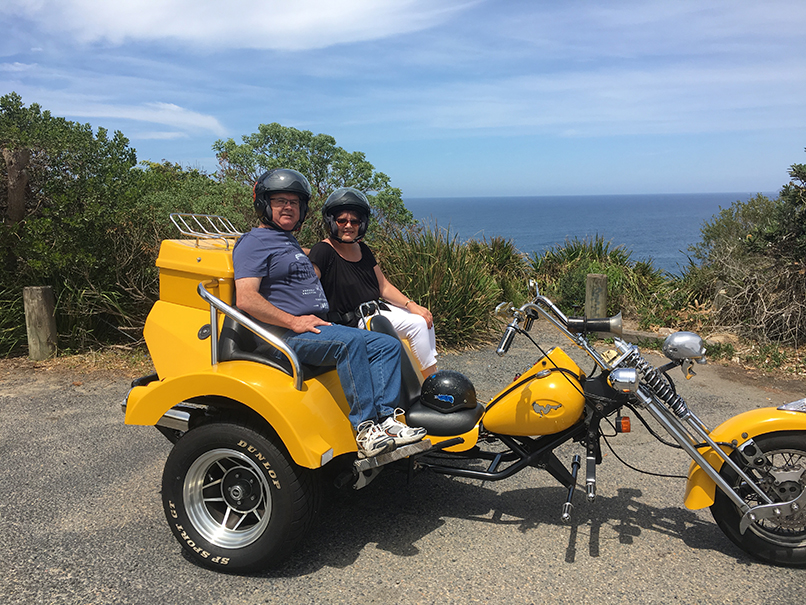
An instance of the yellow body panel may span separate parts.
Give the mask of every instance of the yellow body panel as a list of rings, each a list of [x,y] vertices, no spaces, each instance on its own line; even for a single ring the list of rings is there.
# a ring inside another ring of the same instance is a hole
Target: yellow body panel
[[[581,377],[582,373],[577,364],[561,349],[555,348],[548,352],[548,359],[544,356],[519,378],[507,387],[489,403],[483,421],[485,428],[496,433],[507,435],[531,436],[553,434],[568,428],[578,421],[583,413],[585,401],[580,382],[576,377]],[[565,369],[569,372],[552,371],[545,376],[536,376],[542,372],[557,367]]]
[[[160,271],[160,300],[202,310],[208,309],[208,305],[198,296],[197,289],[199,282],[205,282],[209,292],[226,303],[231,305],[234,295],[234,274],[232,262],[233,239],[203,239],[201,240],[163,240],[156,264]]]
[[[199,330],[205,325],[210,323],[209,309],[191,308],[160,300],[156,302],[149,314],[144,329],[144,336],[157,373],[162,378],[170,378],[209,369],[211,364],[211,341],[209,336],[203,340],[199,338]],[[219,328],[224,319],[222,315],[219,319]],[[202,300],[196,292],[196,298]]]
[[[136,425],[153,425],[173,406],[185,400],[203,396],[222,396],[244,404],[261,415],[275,430],[295,461],[303,467],[317,468],[332,457],[356,451],[355,437],[347,416],[349,410],[335,370],[304,382],[302,391],[295,391],[291,377],[275,369],[252,362],[240,361],[228,361],[201,371],[153,382],[145,386],[133,388],[128,398],[125,423]],[[332,455],[325,456],[331,448]]]
[[[729,443],[735,440],[739,444],[763,434],[793,430],[806,431],[806,414],[794,411],[780,410],[773,408],[762,408],[748,411],[729,419],[717,427],[709,435],[716,442],[724,442]],[[684,505],[691,510],[697,510],[711,506],[714,502],[716,485],[700,466],[692,461],[688,474]],[[711,448],[703,452],[705,458],[717,470],[721,469],[724,460]],[[729,448],[723,447],[723,451],[730,452]]]

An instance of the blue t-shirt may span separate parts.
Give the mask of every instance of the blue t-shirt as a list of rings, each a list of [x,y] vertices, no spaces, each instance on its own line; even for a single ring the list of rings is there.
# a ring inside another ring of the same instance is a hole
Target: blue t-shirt
[[[315,314],[324,318],[328,311],[327,299],[320,282],[309,259],[302,250],[292,233],[268,228],[254,228],[238,240],[233,250],[234,276],[236,280],[245,277],[258,277],[262,280],[258,291],[277,308],[296,316]]]

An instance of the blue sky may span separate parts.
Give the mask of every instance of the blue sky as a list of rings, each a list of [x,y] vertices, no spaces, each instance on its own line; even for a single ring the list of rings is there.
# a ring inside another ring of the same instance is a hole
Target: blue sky
[[[239,138],[270,122],[332,135],[348,151],[360,151],[408,197],[777,191],[786,180],[791,163],[806,163],[806,1],[645,1],[288,0],[1,0],[0,11],[0,94],[16,91],[27,105],[34,102],[62,117],[124,132],[141,160],[167,160],[212,171],[217,167],[211,146],[218,138]]]

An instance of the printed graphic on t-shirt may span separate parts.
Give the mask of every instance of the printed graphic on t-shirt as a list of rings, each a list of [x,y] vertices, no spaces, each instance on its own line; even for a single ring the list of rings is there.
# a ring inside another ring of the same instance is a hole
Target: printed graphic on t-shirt
[[[315,272],[312,265],[304,253],[299,253],[295,255],[295,260],[289,263],[288,272],[286,276],[282,281],[287,284],[309,281],[313,278],[316,278]]]

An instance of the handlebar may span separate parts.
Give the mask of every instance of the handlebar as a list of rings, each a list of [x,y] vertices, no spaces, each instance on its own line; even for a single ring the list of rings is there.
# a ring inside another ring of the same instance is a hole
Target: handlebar
[[[517,319],[508,325],[496,351],[499,356],[503,356],[509,349],[514,339],[516,333],[517,323]]]
[[[573,333],[598,332],[608,332],[610,329],[610,322],[609,318],[569,317],[567,327]]]
[[[594,331],[609,332],[621,337],[621,313],[611,318],[598,319],[568,318],[550,299],[538,294],[532,302],[527,302],[518,309],[510,308],[508,313],[514,318],[507,326],[496,351],[499,356],[503,356],[509,349],[516,333],[520,331],[519,324],[521,320],[526,321],[524,325],[527,331],[531,327],[531,323],[539,317],[543,317],[576,345],[585,350],[601,369],[610,369],[610,365],[587,341],[581,333],[585,331]]]

